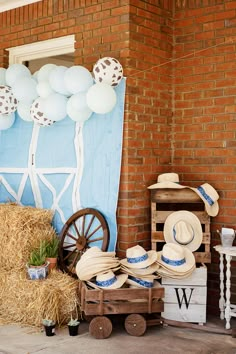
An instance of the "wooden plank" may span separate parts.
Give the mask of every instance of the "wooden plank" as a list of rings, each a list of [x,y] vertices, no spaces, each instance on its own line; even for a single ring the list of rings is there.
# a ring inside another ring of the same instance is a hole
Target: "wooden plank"
[[[205,252],[195,252],[193,253],[196,261],[196,263],[211,263],[211,253]]]
[[[163,231],[153,231],[151,237],[152,237],[151,240],[153,242],[165,242],[164,235]],[[211,245],[210,244],[211,235],[208,233],[203,233],[203,238],[202,242],[203,244],[207,244]]]
[[[162,312],[162,316],[165,320],[166,319],[184,322],[190,322],[205,323],[206,321],[206,305],[200,305],[190,304],[188,308],[184,307],[179,308],[179,304],[169,304],[165,303],[164,311]]]
[[[141,301],[134,302],[130,301],[128,302],[108,302],[103,304],[103,313],[104,315],[113,314],[121,314],[142,313],[148,313],[148,302],[139,302]],[[86,303],[84,310],[85,314],[88,315],[97,315],[98,313],[98,305],[96,304]],[[152,313],[159,313],[163,311],[164,309],[164,302],[162,301],[152,302]]]
[[[151,202],[164,203],[162,202],[167,203],[167,202],[172,203],[179,203],[177,202],[186,203],[197,203],[202,202],[201,198],[193,191],[191,189],[185,188],[187,189],[152,189],[151,192]]]
[[[149,289],[143,289],[125,288],[121,288],[121,289],[99,290],[96,289],[94,290],[87,289],[85,292],[85,301],[94,301],[99,302],[100,295],[99,295],[101,291],[103,294],[103,301],[128,301],[136,299],[147,300],[148,300],[149,296]],[[165,288],[161,287],[159,288],[155,288],[151,289],[151,295],[152,299],[160,299],[164,297],[164,289]]]
[[[171,210],[157,210],[152,213],[152,221],[156,223],[162,223],[164,224],[167,217],[175,211]],[[210,218],[206,212],[204,211],[190,211],[197,216],[201,223],[202,224],[206,224],[210,222]]]

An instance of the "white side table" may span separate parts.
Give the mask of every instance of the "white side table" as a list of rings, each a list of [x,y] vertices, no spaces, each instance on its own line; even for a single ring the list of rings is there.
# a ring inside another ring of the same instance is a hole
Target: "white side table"
[[[229,248],[221,246],[222,245],[216,245],[218,246],[214,246],[215,250],[220,254],[220,298],[219,302],[220,314],[220,318],[226,320],[226,326],[225,324],[226,329],[230,329],[230,321],[231,317],[236,317],[236,305],[232,305],[230,302],[231,292],[231,261],[232,257],[236,256],[236,247],[229,247]],[[224,256],[226,260],[226,279],[225,288],[224,286]]]

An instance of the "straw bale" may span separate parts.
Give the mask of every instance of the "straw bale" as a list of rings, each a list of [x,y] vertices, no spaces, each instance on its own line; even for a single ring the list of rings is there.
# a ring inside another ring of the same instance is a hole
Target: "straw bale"
[[[53,215],[51,210],[36,208],[28,206],[23,206],[12,203],[0,204],[0,218],[1,222],[0,235],[0,247],[1,251],[0,256],[0,267],[4,270],[19,270],[24,269],[33,248],[39,247],[40,241],[44,239],[51,240],[56,234],[51,224]]]
[[[54,319],[59,325],[66,324],[72,315],[78,314],[78,307],[79,303],[78,296],[78,280],[74,279],[68,275],[58,271],[52,271],[50,275],[44,280],[31,280],[27,279],[26,272],[2,271],[0,273],[0,323],[20,323],[23,325],[28,325],[38,327],[42,327],[42,318]]]

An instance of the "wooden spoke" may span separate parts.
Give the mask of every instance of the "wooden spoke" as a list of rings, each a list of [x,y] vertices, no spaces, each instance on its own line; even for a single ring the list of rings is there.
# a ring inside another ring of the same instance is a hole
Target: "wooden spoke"
[[[87,239],[87,235],[93,222],[95,218],[95,214],[91,219],[89,224],[84,235]]]
[[[77,239],[72,235],[71,235],[68,231],[66,235],[75,241],[77,241]]]
[[[91,247],[94,242],[97,242],[102,251],[106,251],[108,247],[109,241],[109,230],[108,225],[105,219],[101,213],[97,210],[92,208],[87,208],[78,211],[75,213],[67,220],[60,233],[59,260],[60,268],[64,271],[71,275],[76,277],[75,271],[76,265],[78,261],[81,256],[87,249]],[[67,242],[67,238],[71,239],[76,242],[71,243]],[[86,217],[89,221],[86,227]],[[73,236],[72,232],[76,232],[76,236]],[[95,235],[99,229],[99,235]],[[94,239],[90,238],[94,235]],[[70,251],[73,246],[75,248]],[[82,221],[78,224],[77,221]],[[77,226],[80,224],[81,228]]]
[[[91,238],[91,236],[92,236],[103,226],[99,225],[91,234],[90,233],[88,237],[87,238],[86,236],[87,240]]]
[[[98,241],[99,241],[103,239],[103,237],[101,237],[96,239],[90,240],[86,243],[88,244],[92,243]]]
[[[75,228],[76,232],[79,238],[81,236],[76,224],[74,220],[73,224]],[[83,233],[82,234],[83,236]]]

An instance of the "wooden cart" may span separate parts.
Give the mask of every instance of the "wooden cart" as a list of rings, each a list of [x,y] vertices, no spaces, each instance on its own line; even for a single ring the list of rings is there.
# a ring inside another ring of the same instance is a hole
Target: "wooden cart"
[[[162,287],[146,289],[125,288],[105,290],[99,289],[91,289],[82,281],[80,285],[81,307],[82,314],[86,319],[90,316],[93,317],[89,325],[89,331],[92,336],[98,339],[108,338],[112,331],[112,323],[110,319],[107,315],[126,314],[125,323],[124,323],[127,333],[134,336],[141,336],[146,332],[147,325],[157,323],[157,319],[147,321],[143,315],[148,314],[155,314],[163,312],[164,308],[164,303],[161,298],[164,298],[164,288]]]

